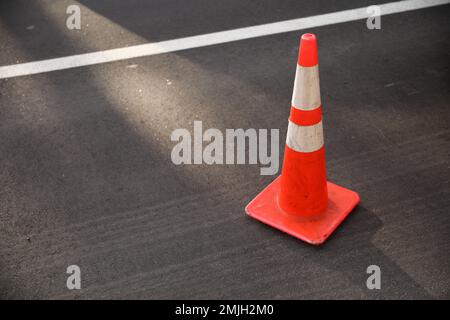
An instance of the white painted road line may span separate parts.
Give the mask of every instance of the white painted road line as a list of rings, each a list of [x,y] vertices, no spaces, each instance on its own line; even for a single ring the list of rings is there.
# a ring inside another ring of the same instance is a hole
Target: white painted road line
[[[154,43],[150,43],[128,47],[94,52],[26,63],[12,65],[0,67],[0,79],[48,72],[98,64],[166,53],[189,49],[202,47],[282,33],[347,22],[368,18],[367,7],[359,8],[301,18],[230,30],[182,38]],[[403,1],[380,4],[381,15],[386,15],[421,9],[450,3],[450,0],[408,0]]]

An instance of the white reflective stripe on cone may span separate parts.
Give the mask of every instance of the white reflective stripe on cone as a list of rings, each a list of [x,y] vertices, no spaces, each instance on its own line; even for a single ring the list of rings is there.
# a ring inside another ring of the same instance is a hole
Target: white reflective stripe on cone
[[[292,106],[297,109],[304,110],[311,110],[321,106],[320,90],[319,79],[319,74],[318,65],[311,67],[305,67],[297,65],[296,75],[295,77],[293,93],[292,102]]]
[[[287,133],[286,145],[292,149],[298,152],[313,152],[318,150],[324,145],[323,130],[322,121],[316,124],[309,126],[301,126],[297,125],[290,121],[289,121]]]

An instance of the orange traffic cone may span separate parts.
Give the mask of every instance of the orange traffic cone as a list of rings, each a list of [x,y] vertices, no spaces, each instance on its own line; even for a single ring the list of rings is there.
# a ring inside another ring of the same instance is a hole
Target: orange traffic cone
[[[297,67],[294,85],[292,103],[287,133],[284,158],[281,176],[276,179],[245,207],[247,214],[260,221],[307,242],[316,245],[323,243],[359,202],[359,197],[357,193],[326,181],[324,140],[323,135],[317,49],[316,38],[314,34],[304,34],[301,38]]]

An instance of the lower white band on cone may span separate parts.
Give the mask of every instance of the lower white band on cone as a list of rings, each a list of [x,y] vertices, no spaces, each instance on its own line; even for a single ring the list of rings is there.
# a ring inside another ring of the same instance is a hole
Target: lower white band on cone
[[[300,126],[293,123],[289,121],[287,133],[286,145],[292,149],[298,152],[313,152],[318,150],[324,145],[323,130],[322,121],[314,125],[308,126]]]
[[[319,74],[318,65],[311,67],[305,67],[297,65],[296,74],[294,84],[292,102],[292,106],[297,109],[304,110],[311,110],[317,108],[321,106],[320,88],[319,81]]]

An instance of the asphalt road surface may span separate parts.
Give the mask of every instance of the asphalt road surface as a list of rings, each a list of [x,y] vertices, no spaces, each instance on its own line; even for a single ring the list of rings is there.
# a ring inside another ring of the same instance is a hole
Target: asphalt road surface
[[[307,299],[450,298],[450,120],[449,63],[450,5],[445,5],[381,17],[381,30],[368,30],[364,20],[355,21],[152,56],[0,80],[0,298],[234,298]],[[304,32],[314,32],[318,39],[328,179],[358,192],[362,202],[322,247],[311,246],[249,218],[244,211],[246,204],[277,176],[260,176],[260,165],[173,165],[170,154],[175,144],[169,137],[175,129],[185,128],[192,132],[194,120],[202,120],[204,128],[278,128],[281,147],[285,142],[299,37]],[[230,1],[208,0],[53,1],[1,0],[0,5],[0,66],[136,45],[304,17],[372,5],[372,1]],[[66,6],[75,3],[81,6],[81,31],[66,28]],[[67,266],[79,265],[82,277],[82,290],[67,290]],[[367,290],[367,266],[378,265],[382,273],[380,290]]]

